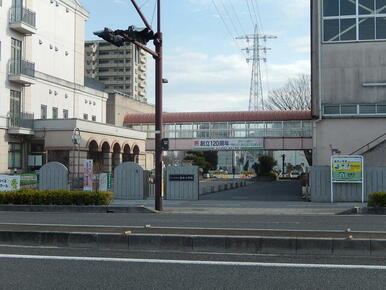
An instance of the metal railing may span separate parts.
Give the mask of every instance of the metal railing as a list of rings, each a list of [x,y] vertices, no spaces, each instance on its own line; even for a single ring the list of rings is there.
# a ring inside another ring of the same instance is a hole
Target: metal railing
[[[33,129],[34,114],[32,113],[21,112],[19,113],[9,113],[8,124],[8,128],[26,128]]]
[[[34,28],[36,28],[36,13],[28,9],[21,7],[23,8],[16,7],[12,7],[11,9],[10,18],[10,22],[13,23],[17,22],[21,22],[30,26]]]
[[[36,76],[35,75],[35,64],[31,62],[24,60],[11,60],[9,66],[9,73],[13,75],[24,75],[32,77]]]

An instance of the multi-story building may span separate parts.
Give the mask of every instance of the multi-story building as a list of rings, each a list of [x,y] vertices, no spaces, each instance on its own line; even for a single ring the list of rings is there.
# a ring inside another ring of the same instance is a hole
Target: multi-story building
[[[312,2],[312,111],[315,118],[313,166],[324,166],[330,164],[330,156],[337,153],[344,154],[363,154],[366,166],[386,166],[386,146],[385,142],[386,122],[386,0],[380,0],[364,1],[360,0],[317,0]]]
[[[139,160],[145,166],[145,144],[146,134],[118,126],[106,124],[106,105],[109,95],[105,92],[84,85],[84,46],[85,22],[89,15],[77,0],[2,0],[0,6],[0,43],[1,47],[0,74],[0,173],[8,173],[16,171],[30,172],[37,169],[47,161],[59,161],[70,167],[82,169],[82,166],[74,166],[79,160],[82,165],[85,158],[93,158],[102,171],[110,172],[112,168],[123,160]],[[75,128],[80,129],[81,141],[79,153],[75,153],[72,137]],[[133,155],[140,155],[144,158],[134,158]]]
[[[109,43],[102,40],[98,41],[86,41],[85,46],[85,73],[87,77],[98,80],[105,85],[106,92],[118,92],[126,94],[130,97],[142,102],[147,102],[146,95],[146,74],[147,56],[145,52],[134,45],[129,43],[122,47],[117,47]]]

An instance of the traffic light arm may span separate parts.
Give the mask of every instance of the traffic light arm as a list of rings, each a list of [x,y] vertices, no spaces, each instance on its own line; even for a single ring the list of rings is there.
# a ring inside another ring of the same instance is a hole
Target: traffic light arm
[[[159,56],[156,52],[152,50],[145,45],[139,42],[128,36],[128,34],[123,30],[118,30],[114,31],[114,34],[122,37],[126,40],[134,44],[139,47],[153,56],[153,57],[158,58]]]
[[[138,13],[145,25],[149,30],[153,30],[151,26],[148,22],[146,18],[143,14],[140,8],[137,4],[135,0],[131,0],[132,3]]]

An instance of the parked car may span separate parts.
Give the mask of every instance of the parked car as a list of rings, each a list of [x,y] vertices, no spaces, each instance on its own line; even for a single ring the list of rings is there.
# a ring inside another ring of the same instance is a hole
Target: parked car
[[[301,173],[298,171],[291,171],[290,174],[291,175],[288,177],[293,178],[295,179],[300,177]]]

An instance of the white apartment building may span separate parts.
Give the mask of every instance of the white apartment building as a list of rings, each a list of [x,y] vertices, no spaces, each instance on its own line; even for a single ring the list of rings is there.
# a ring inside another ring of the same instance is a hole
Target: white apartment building
[[[97,80],[105,85],[106,92],[119,92],[124,94],[133,99],[147,103],[146,92],[146,88],[147,54],[142,50],[130,43],[121,47],[117,47],[103,40],[98,40],[94,41],[86,41],[85,46],[85,73],[87,77]]]
[[[0,134],[0,173],[29,172],[37,169],[47,161],[59,161],[70,167],[82,169],[75,164],[79,159],[81,166],[84,158],[91,158],[98,164],[101,171],[108,172],[123,160],[137,160],[144,166],[152,168],[152,160],[146,160],[145,147],[146,136],[144,133],[106,124],[106,103],[109,95],[105,92],[84,86],[84,50],[85,22],[90,16],[77,0],[1,0],[0,5]],[[80,158],[73,151],[72,135],[75,128],[79,128],[81,133]]]

